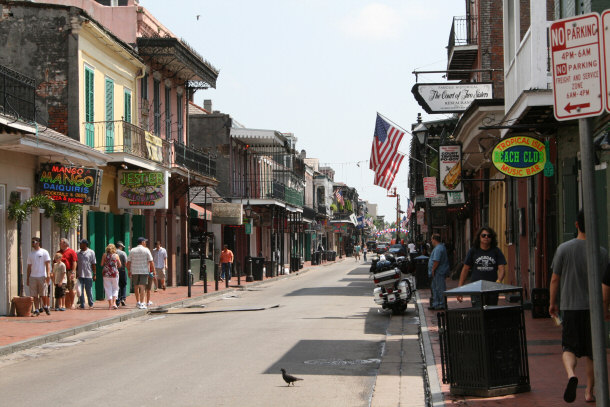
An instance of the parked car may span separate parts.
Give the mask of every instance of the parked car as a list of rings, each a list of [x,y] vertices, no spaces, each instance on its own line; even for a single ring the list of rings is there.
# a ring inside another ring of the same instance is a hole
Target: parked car
[[[381,254],[385,253],[388,249],[388,245],[389,246],[387,243],[379,242],[378,242],[375,249],[375,253],[377,254]]]
[[[377,243],[376,241],[367,241],[366,244],[367,250],[370,252],[374,252],[376,247]]]
[[[387,251],[391,253],[396,257],[403,256],[407,257],[407,252],[405,247],[401,244],[394,244],[389,247]]]

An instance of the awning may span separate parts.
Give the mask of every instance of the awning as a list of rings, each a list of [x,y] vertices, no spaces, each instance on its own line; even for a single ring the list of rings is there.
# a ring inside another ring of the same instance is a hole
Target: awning
[[[212,212],[207,210],[204,208],[194,203],[190,203],[190,208],[191,210],[196,212],[197,214],[197,218],[204,219],[208,221],[212,221]]]

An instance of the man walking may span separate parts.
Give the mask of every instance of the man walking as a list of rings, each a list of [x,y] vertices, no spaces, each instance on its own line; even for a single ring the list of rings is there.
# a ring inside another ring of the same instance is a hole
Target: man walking
[[[585,356],[587,380],[584,397],[587,402],[594,402],[594,367],[592,357],[592,343],[589,310],[588,271],[602,275],[608,262],[608,254],[604,248],[600,248],[600,265],[587,266],[584,214],[582,209],[578,214],[576,224],[578,232],[577,237],[561,244],[557,249],[551,266],[553,271],[550,287],[550,300],[549,313],[556,318],[560,309],[563,317],[562,326],[562,361],[568,378],[568,382],[564,394],[564,401],[570,403],[575,400],[578,380],[575,374],[577,359]],[[560,305],[557,301],[560,296]]]
[[[146,290],[150,272],[154,276],[154,267],[152,255],[149,249],[146,247],[147,239],[143,237],[138,237],[138,245],[130,251],[127,262],[128,276],[131,278],[135,288],[134,290],[137,302],[136,307],[140,309],[146,309]]]
[[[228,249],[228,245],[226,243],[221,252],[220,257],[221,271],[222,271],[220,280],[222,281],[226,278],[227,281],[230,281],[231,277],[231,270],[232,264],[234,260],[234,256],[232,251]]]
[[[26,283],[30,290],[30,294],[34,299],[34,304],[35,310],[33,314],[35,316],[44,311],[47,315],[50,315],[49,305],[48,288],[50,283],[51,267],[51,260],[48,251],[42,248],[40,244],[41,240],[39,237],[32,237],[32,250],[27,259],[27,278]]]
[[[80,304],[79,309],[85,309],[85,300],[84,296],[86,291],[89,308],[93,308],[94,302],[92,295],[92,285],[96,278],[96,257],[94,251],[89,248],[89,241],[83,238],[80,242],[80,249],[77,255],[77,276],[81,285]]]
[[[125,306],[126,295],[127,275],[126,270],[127,256],[124,250],[125,247],[123,241],[116,242],[117,254],[121,263],[121,267],[118,268],[119,274],[119,293],[116,302],[117,307],[120,305]]]
[[[155,247],[152,251],[153,260],[156,274],[156,287],[166,290],[165,281],[166,277],[167,263],[167,254],[166,249],[161,246],[161,241],[157,240],[155,244]],[[157,289],[154,290],[157,291]]]
[[[73,308],[74,300],[76,297],[76,292],[75,288],[76,282],[77,260],[77,253],[69,246],[69,242],[67,238],[60,238],[60,250],[56,253],[60,253],[62,257],[61,261],[65,264],[67,275],[66,308]]]
[[[441,237],[438,233],[434,233],[431,238],[433,249],[428,262],[428,274],[431,280],[432,301],[429,307],[430,310],[439,310],[444,309],[443,294],[446,289],[445,279],[448,274],[450,269],[449,265],[448,256],[445,246],[441,241]]]

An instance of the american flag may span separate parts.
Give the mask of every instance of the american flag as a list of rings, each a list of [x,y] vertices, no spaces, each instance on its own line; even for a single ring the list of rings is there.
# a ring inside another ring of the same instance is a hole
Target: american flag
[[[412,200],[408,199],[407,216],[407,222],[410,218],[414,207],[414,203]]]
[[[341,203],[341,205],[344,205],[344,199],[342,194],[340,190],[338,188],[335,192],[335,196],[337,200],[337,201]]]
[[[370,169],[375,170],[375,184],[387,189],[391,186],[404,156],[397,151],[404,134],[405,133],[390,124],[377,113],[376,123],[370,161]]]

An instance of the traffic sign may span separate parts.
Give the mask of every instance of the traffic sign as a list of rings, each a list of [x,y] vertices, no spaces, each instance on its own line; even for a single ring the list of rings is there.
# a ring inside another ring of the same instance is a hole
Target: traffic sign
[[[556,120],[566,120],[596,116],[602,113],[605,103],[605,91],[603,91],[603,83],[599,23],[599,16],[596,12],[584,15],[555,21],[551,26],[550,31],[553,78],[554,112]]]

